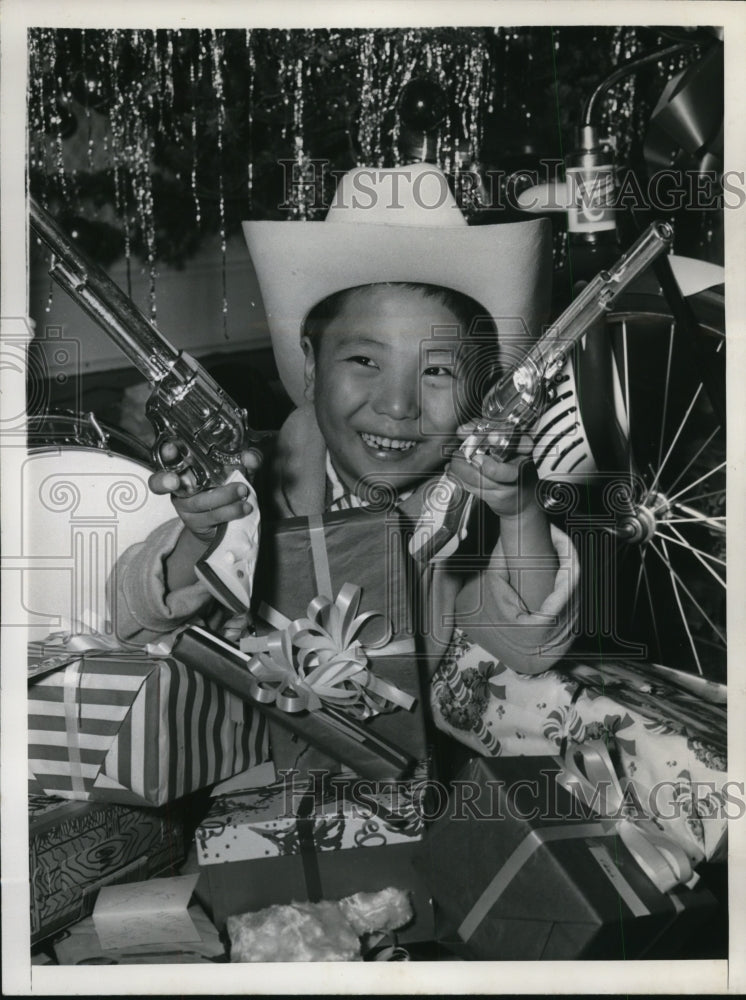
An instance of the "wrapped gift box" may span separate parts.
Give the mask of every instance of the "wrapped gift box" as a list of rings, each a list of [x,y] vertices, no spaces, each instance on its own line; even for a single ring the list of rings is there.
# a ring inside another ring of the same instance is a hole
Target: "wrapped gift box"
[[[423,767],[432,776],[432,749],[427,735],[424,715],[422,691],[417,664],[413,660],[387,657],[376,663],[376,676],[393,684],[401,691],[415,699],[411,710],[398,709],[382,712],[359,723],[365,731],[369,730],[408,756],[413,763],[407,768],[406,775],[422,772]],[[311,771],[324,769],[330,773],[350,771],[348,761],[344,759],[344,749],[334,742],[333,731],[328,742],[319,741],[317,747],[310,747],[304,739],[270,722],[272,756],[278,771],[293,769],[305,776]]]
[[[725,693],[722,686],[650,664],[605,662],[598,666],[569,662],[538,675],[520,674],[507,667],[457,630],[453,644],[433,678],[430,699],[436,726],[484,756],[554,755],[565,742],[580,744],[599,738],[615,742],[618,773],[632,783],[642,803],[651,802],[667,833],[683,847],[694,861],[719,858],[724,851],[728,812],[722,790],[727,782]]]
[[[311,517],[297,517],[263,525],[254,589],[254,594],[260,619],[267,609],[273,609],[292,620],[305,615],[309,602],[319,594],[333,600],[346,582],[361,588],[360,612],[376,612],[382,617],[367,624],[359,637],[363,643],[379,635],[384,621],[391,625],[393,641],[411,633],[410,626],[407,575],[402,518],[396,511],[381,511],[360,508]]]
[[[210,905],[215,926],[222,928],[228,915],[259,910],[267,906],[302,900],[337,899],[361,891],[373,891],[394,885],[409,891],[416,919],[397,935],[402,941],[431,940],[433,931],[430,895],[423,876],[412,864],[422,846],[423,823],[411,781],[391,786],[387,794],[368,782],[356,785],[354,777],[320,782],[281,782],[240,794],[218,797],[196,832],[197,859],[207,878]]]
[[[426,756],[422,699],[409,603],[412,581],[408,579],[403,520],[398,512],[361,508],[312,517],[298,517],[264,525],[254,589],[258,632],[269,632],[306,616],[310,602],[319,595],[334,601],[346,583],[360,589],[360,603],[357,615],[374,614],[354,638],[362,645],[372,675],[396,686],[417,701],[414,710],[385,712],[367,720],[362,724],[418,761]],[[300,748],[297,740],[294,747],[282,749],[281,766],[297,757]],[[273,750],[288,741],[273,729]],[[389,642],[380,648],[375,648],[386,630]]]
[[[184,832],[179,808],[171,806],[157,810],[128,807],[112,804],[72,802],[47,796],[31,795],[29,799],[31,938],[33,944],[92,913],[98,891],[102,886],[122,882],[134,882],[169,871],[182,861],[184,854]]]
[[[555,782],[562,766],[553,758],[526,758],[472,759],[460,775],[447,813],[436,822],[427,837],[427,866],[436,907],[437,938],[459,954],[482,960],[629,959],[643,957],[675,920],[681,936],[712,916],[718,903],[708,890],[680,888],[668,893],[660,891],[645,874],[612,826],[578,812],[571,795]]]
[[[261,714],[248,708],[237,698],[172,658],[154,659],[139,653],[116,652],[107,654],[91,652],[71,661],[63,668],[46,675],[30,686],[28,700],[30,790],[71,799],[158,806],[228,777],[268,757],[266,727]]]
[[[371,511],[365,507],[320,516],[291,518],[264,526],[254,587],[259,632],[306,616],[310,602],[319,595],[334,601],[346,583],[360,589],[359,615],[373,614],[355,637],[369,657],[369,666],[373,673],[388,678],[395,676],[397,664],[411,662],[416,655],[410,611],[409,588],[402,518],[396,511]],[[388,645],[375,649],[385,631],[388,635]]]

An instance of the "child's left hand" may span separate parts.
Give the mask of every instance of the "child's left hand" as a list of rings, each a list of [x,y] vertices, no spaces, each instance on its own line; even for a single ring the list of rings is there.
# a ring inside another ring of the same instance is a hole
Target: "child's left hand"
[[[466,489],[488,505],[491,510],[502,518],[512,518],[519,517],[536,505],[536,485],[538,477],[530,456],[533,448],[531,440],[524,436],[519,444],[519,454],[507,461],[502,461],[487,454],[475,453],[469,461],[460,452],[456,452],[446,468],[453,475],[458,478]],[[465,439],[475,430],[476,422],[459,427],[459,434]],[[490,440],[489,434],[485,439],[484,446],[489,448]]]

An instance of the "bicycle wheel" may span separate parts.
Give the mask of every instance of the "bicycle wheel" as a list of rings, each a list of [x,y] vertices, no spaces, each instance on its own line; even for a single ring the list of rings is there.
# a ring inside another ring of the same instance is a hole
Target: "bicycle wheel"
[[[611,517],[610,531],[615,537],[615,623],[617,635],[643,645],[648,660],[726,682],[726,431],[724,417],[725,373],[724,301],[721,291],[709,290],[688,300],[698,322],[696,359],[661,296],[630,294],[622,299],[591,346],[579,352],[576,365],[579,404],[596,465],[608,481],[604,494],[604,513]]]

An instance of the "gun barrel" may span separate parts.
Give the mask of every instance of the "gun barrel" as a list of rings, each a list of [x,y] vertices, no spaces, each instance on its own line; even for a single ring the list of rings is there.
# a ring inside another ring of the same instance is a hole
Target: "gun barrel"
[[[511,410],[519,410],[525,419],[540,412],[540,406],[531,404],[532,399],[538,404],[542,381],[553,368],[562,364],[567,353],[594,323],[609,310],[617,297],[661,254],[670,247],[673,237],[673,229],[668,223],[656,222],[650,225],[635,243],[612,267],[597,274],[553,323],[527,353],[518,366],[496,383],[486,395],[482,403],[483,416],[488,419],[498,419]]]
[[[60,285],[106,333],[139,371],[152,383],[158,383],[169,373],[179,356],[177,352],[102,268],[84,257],[70,238],[44,208],[30,198],[30,226],[51,251],[54,257],[50,273]]]
[[[562,355],[578,341],[590,326],[610,309],[617,297],[665,251],[670,248],[673,238],[673,227],[664,222],[653,222],[632,246],[612,267],[599,273],[580,293],[569,306],[557,319],[529,353],[527,358],[541,371],[552,365],[555,357]]]
[[[512,455],[523,431],[529,428],[542,411],[545,401],[545,384],[562,366],[568,351],[600,316],[606,312],[623,289],[672,244],[673,230],[669,224],[657,222],[652,224],[626,254],[609,269],[598,274],[530,349],[520,363],[501,377],[486,394],[482,402],[482,420],[471,435],[461,444],[461,451],[468,459],[477,451],[489,448],[490,453],[504,460]],[[473,499],[450,473],[444,473],[432,495],[438,497],[438,503],[424,508],[409,544],[409,552],[421,567],[437,554],[444,557],[453,553],[466,532],[468,508]]]

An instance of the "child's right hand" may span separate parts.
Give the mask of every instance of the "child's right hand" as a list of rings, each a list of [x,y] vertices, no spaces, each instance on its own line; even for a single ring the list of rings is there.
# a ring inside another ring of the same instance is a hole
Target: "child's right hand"
[[[208,544],[213,540],[218,526],[232,520],[241,518],[252,512],[252,504],[246,499],[248,492],[246,485],[238,483],[225,484],[193,493],[193,481],[189,473],[160,470],[149,477],[149,487],[153,493],[162,495],[170,493],[175,510],[189,532],[203,543]],[[245,450],[240,457],[247,480],[251,481],[261,463],[261,457],[256,450]],[[174,460],[178,453],[175,446],[167,443],[162,446],[162,457],[165,462]]]

